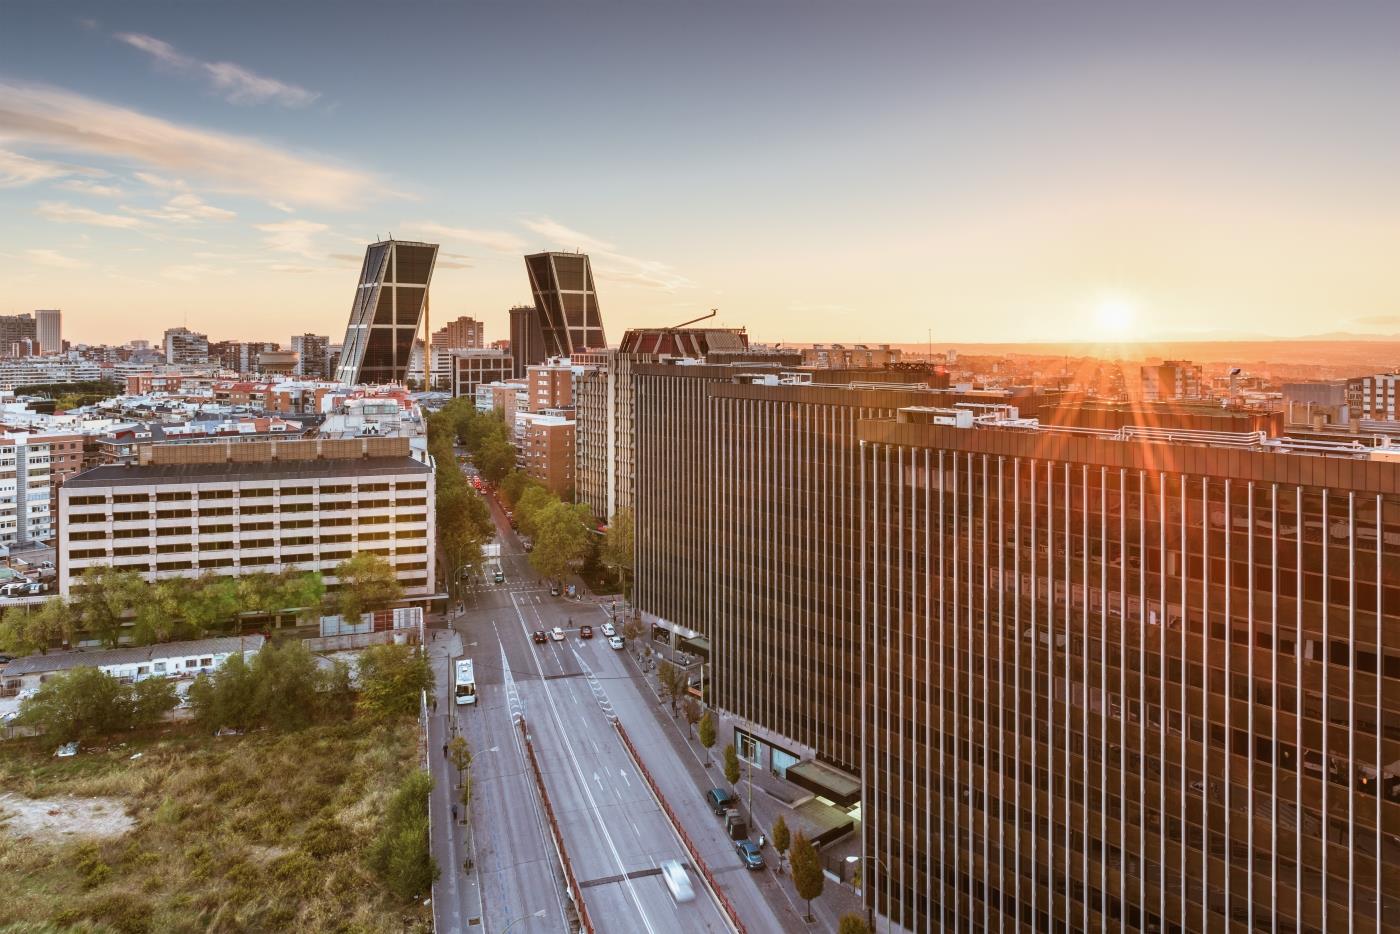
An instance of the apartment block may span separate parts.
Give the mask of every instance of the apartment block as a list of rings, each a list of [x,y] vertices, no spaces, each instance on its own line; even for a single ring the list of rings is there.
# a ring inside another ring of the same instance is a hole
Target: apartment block
[[[575,378],[575,371],[568,360],[556,360],[543,364],[532,366],[527,369],[527,378],[529,402],[529,411],[536,412],[557,409],[568,409],[574,407],[574,397],[573,386]]]
[[[0,546],[50,541],[54,534],[54,492],[59,480],[71,474],[74,456],[82,463],[82,437],[65,433],[13,432],[0,435]],[[61,471],[56,475],[54,470],[56,460]]]
[[[461,316],[449,322],[433,333],[431,342],[434,349],[481,349],[485,346],[484,337],[484,323],[469,316]]]
[[[451,392],[454,397],[475,396],[477,386],[509,379],[514,369],[514,363],[510,354],[494,350],[477,349],[473,350],[455,350],[450,353]]]
[[[357,552],[373,552],[390,561],[407,597],[427,597],[433,590],[434,493],[431,461],[413,457],[408,438],[364,438],[348,440],[313,440],[161,446],[142,449],[138,463],[95,467],[67,481],[60,490],[61,525],[57,545],[59,591],[68,595],[74,580],[90,567],[108,566],[136,570],[149,580],[214,573],[224,575],[292,569],[320,571],[333,590],[335,565]]]
[[[1396,400],[1397,386],[1400,382],[1400,373],[1388,373],[1347,380],[1347,397],[1352,418],[1382,421],[1397,421],[1397,405]]]
[[[163,339],[165,362],[172,365],[209,363],[210,358],[210,347],[207,335],[192,331],[184,327],[166,329]]]
[[[310,379],[327,379],[334,372],[330,365],[330,341],[328,336],[307,333],[292,336],[290,340],[291,349],[298,354],[295,375]]]
[[[1145,365],[1140,368],[1140,393],[1145,401],[1153,402],[1175,400],[1198,400],[1206,397],[1202,366],[1183,360],[1166,360],[1159,365]]]
[[[538,480],[566,502],[574,498],[575,450],[575,422],[566,416],[530,412],[516,414],[519,431],[518,461],[526,474]]]

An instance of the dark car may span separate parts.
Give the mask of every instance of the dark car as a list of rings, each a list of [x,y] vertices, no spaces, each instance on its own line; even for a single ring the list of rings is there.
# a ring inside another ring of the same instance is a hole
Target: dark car
[[[532,637],[533,642],[537,644],[544,644],[547,640],[546,633],[542,630],[537,630],[533,632]]]
[[[579,634],[581,639],[592,639],[594,635],[592,626],[585,624],[580,627]]]
[[[714,814],[719,817],[723,817],[734,799],[730,792],[722,788],[713,788],[705,793],[705,800]]]
[[[735,842],[735,848],[745,866],[750,870],[758,870],[764,868],[765,864],[760,848],[752,840],[745,839]]]

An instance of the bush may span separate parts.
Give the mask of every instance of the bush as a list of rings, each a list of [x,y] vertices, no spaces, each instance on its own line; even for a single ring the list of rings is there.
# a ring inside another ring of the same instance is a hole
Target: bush
[[[81,667],[43,683],[36,695],[22,703],[19,723],[36,727],[51,739],[64,743],[157,723],[176,706],[177,699],[173,683],[160,679],[149,679],[133,685],[123,683],[96,668]]]
[[[429,849],[428,800],[433,781],[426,772],[416,771],[403,781],[389,803],[369,859],[370,865],[382,878],[387,887],[404,900],[412,899],[429,889],[438,875],[438,869]]]
[[[423,691],[431,691],[433,684],[433,674],[428,660],[425,655],[408,646],[389,644],[368,647],[358,658],[358,670],[360,689],[359,710],[372,719],[385,720],[403,716],[412,716],[418,711]]]

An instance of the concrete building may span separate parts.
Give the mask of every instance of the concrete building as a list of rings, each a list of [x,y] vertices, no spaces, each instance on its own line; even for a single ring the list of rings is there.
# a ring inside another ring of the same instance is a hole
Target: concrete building
[[[1327,427],[1343,427],[1350,424],[1351,416],[1347,383],[1343,381],[1328,382],[1284,383],[1282,389],[1286,423],[1291,426],[1306,426],[1316,429]]]
[[[1388,373],[1347,380],[1347,398],[1352,418],[1384,421],[1397,421],[1396,389],[1400,381],[1400,373]]]
[[[81,465],[82,437],[69,433],[33,432],[0,432],[0,546],[23,545],[33,542],[48,542],[54,537],[54,492],[59,480],[71,474],[75,455]],[[55,458],[62,469],[62,476],[56,477],[54,471]]]
[[[478,385],[492,383],[510,378],[514,370],[514,362],[510,354],[488,349],[472,350],[453,350],[450,355],[451,393],[453,397],[474,396]]]
[[[331,377],[330,358],[330,341],[328,336],[307,333],[291,336],[290,341],[291,349],[298,354],[297,365],[294,375],[308,379],[323,380]]]
[[[38,345],[37,322],[31,314],[0,315],[0,357],[27,357],[35,354]]]
[[[36,334],[40,349],[39,353],[45,355],[56,355],[64,352],[62,337],[62,314],[60,309],[40,309],[35,312],[36,328]]]
[[[57,543],[58,585],[61,593],[69,594],[74,580],[90,567],[109,566],[137,571],[148,580],[213,573],[223,575],[291,569],[320,571],[334,591],[336,564],[358,552],[374,552],[390,562],[408,598],[426,597],[433,592],[434,492],[430,457],[414,458],[408,438],[367,437],[348,440],[304,440],[149,447],[141,450],[138,464],[99,466],[70,479],[60,490],[61,528]]]
[[[103,370],[97,364],[84,360],[65,357],[33,357],[0,359],[0,391],[8,391],[20,386],[37,384],[99,381],[104,378]]]
[[[516,414],[520,437],[518,456],[519,464],[526,474],[538,480],[565,501],[573,500],[574,494],[575,453],[574,447],[575,422],[564,415],[521,412]]]
[[[484,336],[484,323],[469,316],[461,316],[449,322],[432,334],[432,344],[435,349],[481,349],[485,347]]]
[[[512,375],[516,378],[523,378],[528,367],[542,362],[547,357],[539,314],[534,306],[514,306],[509,310],[510,328],[509,350],[514,360],[514,369]]]
[[[642,365],[637,371],[637,604],[673,643],[705,660],[712,700],[739,724],[733,737],[744,758],[848,810],[860,824],[863,891],[883,930],[1392,930],[1400,909],[1400,655],[1400,573],[1391,568],[1400,534],[1400,449],[1269,439],[1256,432],[1048,427],[1005,406],[939,405],[930,390],[809,382],[729,367]]]
[[[173,365],[196,364],[205,364],[210,362],[210,347],[207,335],[192,331],[184,327],[166,329],[163,340],[165,363]]]
[[[573,389],[576,373],[568,360],[554,360],[546,363],[528,367],[527,378],[529,401],[529,411],[536,412],[557,409],[571,409],[575,403]]]
[[[404,382],[407,377],[413,345],[427,309],[429,288],[438,248],[437,244],[389,240],[372,244],[367,247],[353,302],[336,377],[338,381],[347,385]]]
[[[1150,402],[1177,400],[1197,400],[1205,398],[1202,366],[1183,360],[1167,360],[1159,365],[1145,365],[1140,368],[1140,389],[1142,400]]]
[[[891,348],[889,344],[880,344],[872,346],[861,344],[846,345],[840,344],[816,344],[801,351],[803,365],[820,368],[860,368],[877,369],[901,362],[902,350]]]
[[[258,364],[263,353],[279,351],[279,346],[276,342],[258,341],[219,341],[210,343],[208,347],[208,360],[211,364],[239,374],[249,375],[261,372]]]

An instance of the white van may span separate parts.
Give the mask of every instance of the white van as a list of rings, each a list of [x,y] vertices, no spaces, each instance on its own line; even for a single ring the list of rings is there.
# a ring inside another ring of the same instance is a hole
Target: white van
[[[675,901],[682,903],[694,900],[695,896],[694,889],[687,872],[680,862],[672,860],[661,863],[661,873]]]

